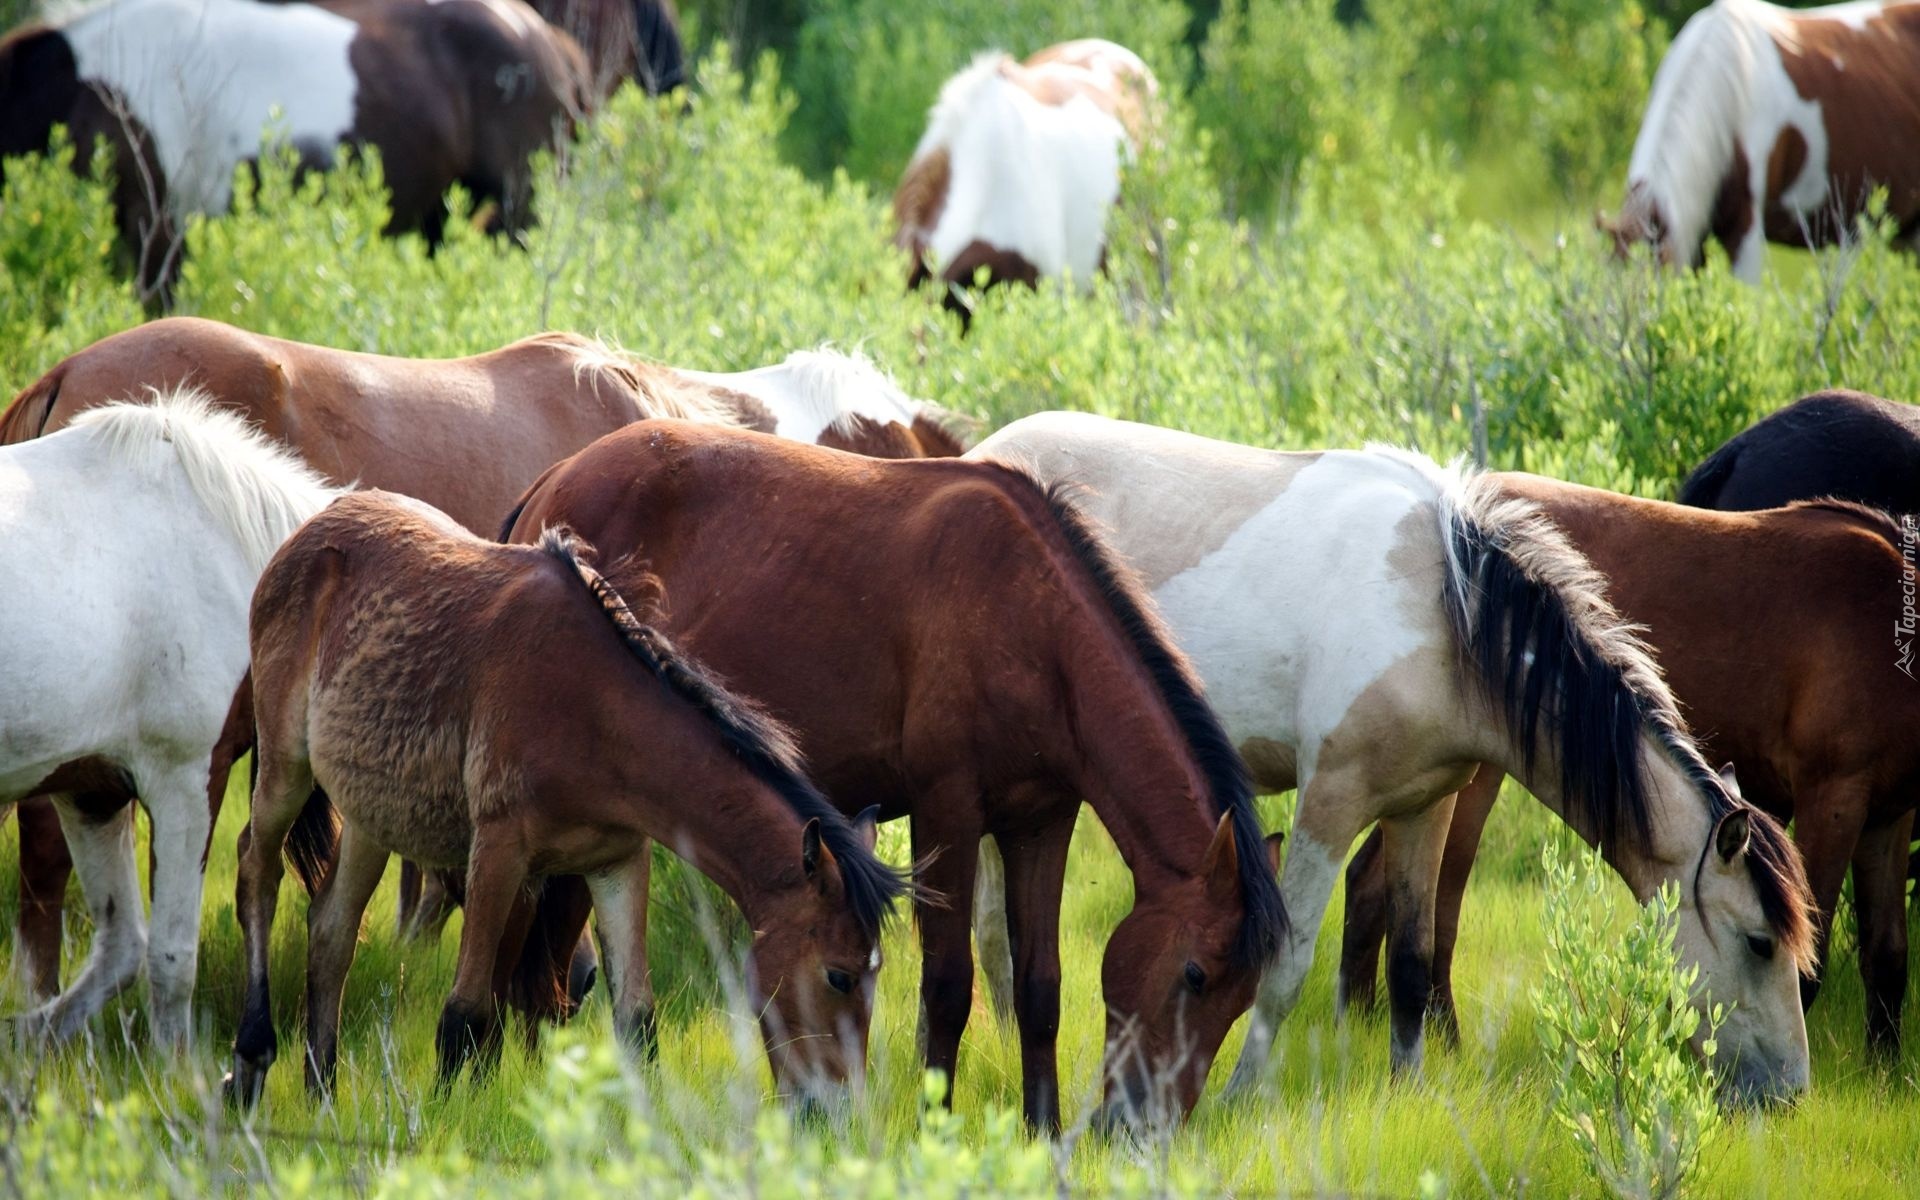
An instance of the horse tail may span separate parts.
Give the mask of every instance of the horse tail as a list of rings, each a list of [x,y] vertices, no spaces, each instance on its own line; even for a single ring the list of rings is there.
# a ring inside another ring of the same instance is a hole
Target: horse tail
[[[1487,476],[1456,472],[1446,481],[1436,507],[1447,566],[1443,605],[1463,660],[1502,719],[1518,751],[1523,779],[1530,776],[1546,738],[1559,764],[1561,793],[1568,817],[1610,849],[1625,834],[1642,846],[1651,843],[1651,803],[1641,768],[1643,735],[1654,733],[1703,789],[1719,785],[1686,733],[1671,694],[1637,628],[1623,620],[1606,597],[1603,578],[1534,503],[1507,495]]]
[[[1727,441],[1704,460],[1686,477],[1678,493],[1677,502],[1683,505],[1700,508],[1717,508],[1720,495],[1736,467],[1743,447],[1744,437],[1744,433]]]
[[[0,414],[0,445],[11,445],[34,439],[44,431],[58,396],[64,372],[64,364],[56,366],[18,394],[12,404]]]
[[[336,857],[339,834],[338,813],[324,791],[315,786],[290,831],[284,849],[284,855],[292,871],[310,895],[316,892]]]
[[[562,1022],[571,1017],[584,997],[587,984],[576,986],[573,969],[591,911],[591,896],[582,877],[557,876],[544,879],[532,901],[536,908],[526,940],[508,978],[505,1000],[533,1021]]]

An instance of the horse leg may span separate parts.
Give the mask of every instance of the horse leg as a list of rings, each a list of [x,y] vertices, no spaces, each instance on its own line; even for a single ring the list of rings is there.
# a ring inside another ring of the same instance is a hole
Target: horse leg
[[[234,1067],[226,1088],[229,1099],[251,1109],[263,1093],[266,1075],[277,1055],[277,1036],[273,1025],[269,991],[271,935],[284,868],[281,854],[292,827],[317,786],[309,763],[301,756],[285,753],[264,740],[257,753],[258,773],[251,801],[249,823],[239,836],[235,910],[241,929],[247,982],[235,1045]]]
[[[183,1049],[190,1043],[192,1028],[191,1002],[196,975],[206,855],[212,828],[212,813],[206,801],[206,777],[202,769],[191,764],[153,779],[143,799],[150,815],[153,900],[148,956],[151,1022],[156,1044]]]
[[[1438,884],[1434,902],[1433,979],[1427,1014],[1452,1045],[1459,1045],[1459,1025],[1451,973],[1465,891],[1487,821],[1498,798],[1505,773],[1493,764],[1482,763],[1472,781],[1458,791],[1439,867]]]
[[[20,846],[19,906],[15,942],[15,969],[31,1002],[41,1004],[51,1000],[59,991],[65,889],[73,871],[73,862],[52,798],[45,796],[28,797],[17,806]]]
[[[316,1094],[330,1093],[335,1075],[341,1008],[345,982],[353,960],[366,907],[384,875],[390,855],[384,847],[375,844],[348,823],[342,829],[335,862],[308,911],[307,1016],[306,1080],[309,1091]]]
[[[1425,1016],[1432,991],[1435,894],[1456,798],[1450,794],[1422,810],[1381,820],[1387,875],[1389,937],[1387,979],[1392,1024],[1391,1063],[1395,1075],[1417,1073],[1422,1063]]]
[[[604,953],[606,974],[612,999],[615,1030],[626,1047],[647,1062],[656,1061],[658,1050],[655,1002],[647,951],[647,920],[651,857],[650,846],[644,843],[628,862],[587,878]]]
[[[993,1010],[1004,1023],[1014,1012],[1013,962],[1008,927],[1005,869],[996,840],[989,836],[980,842],[973,899],[973,928],[979,966]]]
[[[1859,843],[1867,810],[1868,788],[1851,780],[1825,781],[1805,796],[1796,797],[1794,838],[1802,853],[1808,880],[1816,906],[1816,972],[1801,979],[1803,1007],[1811,1008],[1826,972],[1832,922],[1844,876]]]
[[[146,951],[147,939],[143,902],[138,881],[134,839],[134,803],[114,801],[111,813],[99,817],[101,809],[74,796],[56,796],[55,806],[80,879],[95,931],[86,962],[69,990],[20,1019],[28,1034],[50,1036],[58,1041],[69,1037],[137,977]]]
[[[439,870],[427,871],[415,867],[419,874],[417,902],[403,931],[406,936],[429,941],[437,941],[447,922],[460,903],[455,886],[450,886],[448,874]],[[403,861],[403,869],[414,865]]]
[[[1258,1085],[1264,1077],[1276,1030],[1295,1004],[1312,963],[1317,933],[1353,840],[1373,817],[1363,797],[1356,800],[1354,788],[1343,793],[1327,772],[1301,782],[1300,799],[1279,884],[1289,921],[1287,939],[1277,960],[1263,973],[1242,1051],[1228,1085],[1228,1094],[1241,1094]]]
[[[1900,1018],[1907,978],[1908,956],[1906,902],[1907,858],[1913,822],[1912,811],[1863,833],[1853,858],[1856,910],[1859,928],[1859,963],[1865,994],[1868,1045],[1870,1049],[1889,1055],[1898,1054],[1901,1034]]]
[[[494,995],[495,963],[504,931],[526,879],[528,862],[525,852],[506,829],[507,821],[498,821],[475,829],[468,866],[464,918],[453,990],[443,1009],[436,1040],[441,1083],[450,1083],[471,1056],[478,1055],[476,1069],[488,1067],[499,1049],[499,1013]]]
[[[1012,953],[1015,1011],[1021,1039],[1024,1112],[1029,1127],[1050,1136],[1058,1135],[1060,1124],[1057,1058],[1061,976],[1059,949],[1059,918],[1068,852],[1074,828],[1074,810],[1069,808],[1066,818],[1043,826],[1025,836],[997,837],[1005,862],[1006,915]]]
[[[937,847],[923,875],[933,894],[917,901],[916,913],[924,951],[921,990],[922,1041],[926,1066],[945,1075],[943,1103],[951,1104],[959,1046],[972,1006],[973,970],[969,905],[950,901],[972,895],[981,832],[974,820],[977,812],[977,792],[971,790],[958,800],[962,788],[955,786],[925,794],[911,817],[914,860],[924,862]]]
[[[416,928],[414,918],[421,902],[423,871],[413,860],[402,859],[396,897],[396,934],[404,938],[412,935]]]
[[[1380,949],[1387,932],[1386,865],[1384,859],[1384,836],[1377,826],[1350,860],[1345,871],[1344,924],[1336,996],[1336,1016],[1344,1016],[1350,1008],[1370,1013],[1376,1004]]]

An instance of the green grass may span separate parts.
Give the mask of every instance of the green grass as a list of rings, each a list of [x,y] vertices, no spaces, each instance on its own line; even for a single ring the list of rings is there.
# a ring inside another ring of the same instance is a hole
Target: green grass
[[[1336,1020],[1332,1011],[1339,905],[1334,905],[1302,1003],[1280,1034],[1274,1083],[1260,1095],[1230,1104],[1216,1094],[1240,1042],[1236,1029],[1216,1063],[1214,1084],[1190,1124],[1163,1147],[1077,1139],[1065,1170],[1075,1183],[1097,1188],[1117,1166],[1147,1165],[1174,1180],[1204,1180],[1243,1194],[1411,1194],[1428,1172],[1460,1193],[1570,1195],[1587,1186],[1585,1170],[1546,1116],[1551,1083],[1536,1037],[1528,988],[1540,975],[1542,952],[1537,850],[1558,824],[1510,784],[1468,897],[1457,972],[1464,1036],[1456,1049],[1433,1040],[1421,1078],[1397,1082],[1388,1075],[1384,1016]],[[511,1037],[497,1073],[438,1094],[433,1087],[433,1027],[453,973],[458,917],[436,944],[403,942],[393,934],[393,878],[374,899],[346,995],[339,1088],[330,1106],[305,1094],[298,1057],[305,898],[288,882],[276,926],[274,984],[283,1055],[271,1074],[256,1133],[268,1153],[303,1152],[343,1179],[381,1163],[459,1147],[473,1160],[509,1172],[541,1159],[543,1148],[524,1099],[539,1085],[545,1053],[530,1055]],[[1850,953],[1843,954],[1810,1020],[1816,1086],[1793,1110],[1736,1116],[1709,1151],[1702,1194],[1737,1196],[1910,1196],[1920,1180],[1912,1152],[1916,1051],[1889,1065],[1868,1065],[1861,1048],[1862,995]],[[38,1063],[12,1059],[7,1086],[65,1098],[148,1093],[187,1130],[219,1109],[210,1086],[224,1068],[240,1002],[241,954],[232,905],[234,839],[244,818],[243,777],[237,772],[209,866],[198,998],[200,1039],[188,1062],[164,1064],[145,1051],[139,988],[112,1005],[87,1040]],[[721,1144],[739,1127],[738,1093],[763,1101],[771,1089],[755,1031],[713,998],[708,964],[656,953],[653,966],[665,1013],[660,1064],[648,1073],[654,1095],[690,1142]],[[1103,938],[1130,901],[1130,886],[1109,841],[1089,817],[1076,841],[1063,922],[1064,1011],[1059,1051],[1070,1120],[1093,1102],[1103,1023],[1095,981]],[[910,925],[891,930],[875,1026],[868,1099],[842,1137],[884,1155],[916,1136],[920,1089],[914,1039],[919,957]],[[1018,1038],[991,1011],[980,988],[964,1046],[955,1103],[967,1136],[979,1136],[988,1112],[1019,1107]],[[0,918],[10,930],[17,850],[11,833],[0,850]],[[590,1040],[610,1040],[604,993],[597,993],[577,1021]],[[82,915],[70,916],[67,972],[75,970],[89,930]],[[902,832],[890,828],[882,849],[901,857]],[[245,1155],[232,1155],[223,1169],[247,1171]],[[738,1056],[741,1035],[753,1052],[743,1067]]]

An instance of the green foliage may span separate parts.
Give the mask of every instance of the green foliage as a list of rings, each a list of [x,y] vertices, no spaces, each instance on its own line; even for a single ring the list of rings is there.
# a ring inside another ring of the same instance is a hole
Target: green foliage
[[[1711,1073],[1698,1062],[1689,1047],[1703,1019],[1690,1002],[1699,968],[1680,968],[1675,947],[1679,891],[1670,881],[1638,913],[1623,934],[1615,934],[1605,916],[1603,869],[1596,854],[1586,853],[1566,864],[1550,842],[1542,856],[1546,901],[1546,964],[1543,982],[1534,989],[1542,1047],[1561,1071],[1554,1088],[1553,1115],[1588,1160],[1597,1180],[1622,1200],[1666,1200],[1683,1192],[1722,1121]],[[1710,1063],[1715,1051],[1713,1035],[1724,1015],[1716,1005],[1701,1045]]]

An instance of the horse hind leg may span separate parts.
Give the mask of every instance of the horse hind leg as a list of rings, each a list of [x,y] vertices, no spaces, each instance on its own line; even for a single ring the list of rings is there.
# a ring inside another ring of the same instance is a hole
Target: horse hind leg
[[[105,817],[85,797],[59,796],[54,802],[78,872],[94,926],[94,936],[86,962],[70,989],[20,1019],[26,1032],[64,1041],[137,977],[146,951],[147,936],[134,847],[134,803],[116,801]]]
[[[1901,1016],[1908,973],[1908,939],[1906,905],[1907,864],[1913,816],[1911,812],[1863,833],[1853,858],[1856,910],[1859,927],[1859,966],[1865,991],[1868,1048],[1893,1057],[1898,1055],[1901,1037]]]
[[[247,978],[241,1018],[235,1042],[234,1068],[226,1083],[228,1099],[252,1108],[263,1091],[266,1073],[277,1056],[277,1035],[273,1026],[269,987],[271,935],[284,868],[281,853],[298,818],[317,789],[311,766],[302,753],[291,752],[264,740],[259,748],[258,776],[252,798],[249,824],[239,837],[236,900]]]
[[[1347,864],[1345,882],[1342,947],[1336,996],[1336,1014],[1342,1016],[1351,1010],[1370,1014],[1376,1005],[1381,946],[1387,933],[1387,891],[1382,832],[1376,827]]]
[[[1010,837],[1002,848],[1006,862],[1007,923],[1013,959],[1014,1005],[1021,1040],[1024,1114],[1031,1129],[1053,1136],[1061,1129],[1056,1050],[1060,1017],[1061,966],[1059,952],[1059,920],[1063,885],[1074,822],[1072,808],[1065,818],[1022,837]]]
[[[366,907],[385,873],[389,853],[349,825],[343,828],[335,864],[308,912],[307,1018],[308,1022],[306,1069],[308,1089],[317,1095],[330,1092],[335,1075],[341,1007],[345,983],[354,956]]]
[[[996,841],[990,836],[980,842],[973,900],[974,937],[979,966],[994,1013],[1004,1023],[1012,1018],[1014,1010],[1013,962],[1008,924],[1005,869]]]
[[[489,1066],[499,1051],[499,1013],[495,995],[495,966],[503,936],[526,878],[528,862],[525,850],[506,828],[509,822],[497,821],[476,827],[470,849],[464,915],[454,987],[443,1009],[436,1039],[441,1084],[449,1084],[470,1058],[478,1057],[478,1067]]]

